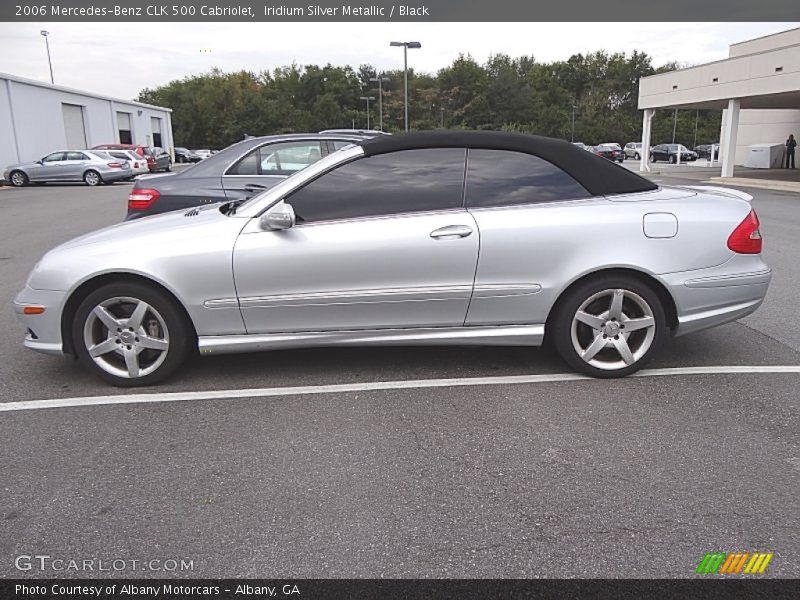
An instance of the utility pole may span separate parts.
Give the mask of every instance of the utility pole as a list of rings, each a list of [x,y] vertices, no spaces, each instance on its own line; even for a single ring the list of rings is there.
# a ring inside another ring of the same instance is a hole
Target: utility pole
[[[413,41],[409,42],[394,42],[390,42],[390,46],[397,47],[402,46],[404,51],[404,127],[405,131],[408,132],[409,128],[408,119],[408,76],[407,55],[407,51],[409,48],[414,49],[422,48],[420,42]]]
[[[572,111],[571,132],[571,142],[574,142],[575,118],[576,104],[573,100],[572,107]]]
[[[385,78],[379,75],[374,78],[371,77],[369,81],[378,83],[379,93],[378,99],[379,103],[379,130],[383,132],[383,123],[382,100],[382,83],[390,81],[389,78]]]
[[[40,33],[45,39],[49,68],[51,84],[54,84],[54,80],[52,64],[49,46],[48,35],[49,37],[49,31],[45,30],[41,30]]]
[[[366,101],[367,124],[366,129],[369,130],[370,128],[370,117],[369,104],[370,100],[374,100],[375,98],[371,96],[361,96],[360,99]]]

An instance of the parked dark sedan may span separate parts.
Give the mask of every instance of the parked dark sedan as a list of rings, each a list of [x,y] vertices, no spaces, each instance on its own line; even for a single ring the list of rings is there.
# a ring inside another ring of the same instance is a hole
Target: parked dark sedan
[[[709,159],[712,151],[712,147],[716,146],[714,153],[714,158],[715,160],[719,158],[719,142],[714,144],[704,144],[696,146],[694,150],[700,159]]]
[[[212,203],[246,199],[272,187],[290,175],[314,163],[323,157],[343,147],[361,141],[362,137],[354,135],[316,134],[288,134],[282,135],[250,138],[235,144],[193,165],[179,173],[160,176],[149,176],[137,181],[129,196],[126,220]]]
[[[182,147],[175,147],[174,150],[176,163],[193,163],[200,162],[203,158],[203,157],[189,149]]]
[[[602,145],[595,146],[593,150],[594,154],[601,156],[609,160],[615,161],[622,163],[625,158],[625,154],[619,145],[613,144],[600,144]]]
[[[678,144],[660,144],[652,148],[650,154],[650,161],[655,162],[662,161],[669,162],[673,164],[677,163],[678,157],[678,152],[680,152],[680,158],[681,162],[686,162],[697,161],[698,155],[694,151],[688,150],[685,146]]]

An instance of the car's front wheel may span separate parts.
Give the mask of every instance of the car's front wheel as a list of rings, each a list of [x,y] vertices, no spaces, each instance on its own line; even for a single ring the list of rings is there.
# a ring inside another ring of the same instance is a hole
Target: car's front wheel
[[[29,182],[28,176],[24,172],[20,171],[14,171],[9,175],[9,179],[13,186],[20,187],[27,185]]]
[[[553,340],[559,353],[568,364],[578,371],[595,377],[608,378],[625,376],[641,369],[658,349],[666,333],[666,320],[663,306],[657,294],[648,286],[633,277],[621,275],[609,278],[598,278],[585,282],[569,292],[561,301],[553,323]]]
[[[87,296],[76,311],[72,329],[74,347],[80,361],[91,370],[107,381],[117,386],[128,387],[156,384],[172,374],[185,359],[190,350],[194,336],[183,314],[171,299],[155,289],[139,283],[113,283],[101,287]]]
[[[634,159],[636,160],[640,160],[640,155],[637,151],[634,155]]]

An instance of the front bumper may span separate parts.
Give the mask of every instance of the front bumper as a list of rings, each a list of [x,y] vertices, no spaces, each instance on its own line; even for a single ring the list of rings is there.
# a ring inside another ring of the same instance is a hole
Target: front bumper
[[[713,327],[742,318],[757,310],[765,298],[771,278],[771,270],[758,255],[736,255],[724,264],[711,268],[662,276],[662,280],[667,284],[675,300],[678,314],[678,324],[675,334],[681,335]]]
[[[13,300],[12,305],[19,319],[27,329],[24,344],[27,348],[43,353],[53,355],[65,355],[61,333],[61,313],[66,296],[66,292],[58,291],[35,290],[26,286]],[[36,306],[44,308],[44,312],[40,314],[30,315],[23,314],[25,306]]]

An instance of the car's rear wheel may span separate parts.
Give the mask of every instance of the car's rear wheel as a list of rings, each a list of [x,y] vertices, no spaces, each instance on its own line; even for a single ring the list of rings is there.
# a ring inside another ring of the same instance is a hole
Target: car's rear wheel
[[[677,156],[670,156],[670,163],[672,164],[676,164],[677,162]]]
[[[174,302],[162,293],[145,285],[136,283],[112,283],[102,287],[87,296],[76,311],[72,329],[74,346],[79,360],[92,371],[107,381],[117,386],[128,387],[156,384],[172,374],[186,358],[194,338],[186,319]]]
[[[666,333],[666,319],[662,304],[657,294],[648,286],[633,277],[621,275],[608,278],[592,279],[574,289],[560,302],[558,311],[553,322],[553,339],[558,352],[567,363],[578,371],[595,377],[608,378],[625,376],[641,369],[658,349]]]
[[[97,186],[103,182],[102,178],[98,172],[93,170],[89,170],[84,173],[83,180],[86,185],[91,186]]]
[[[29,178],[24,172],[16,170],[18,171],[12,171],[9,176],[9,179],[12,184],[17,187],[21,187],[27,185],[29,182]]]

